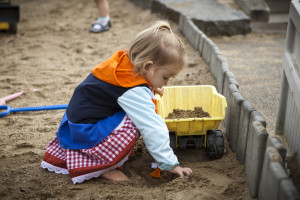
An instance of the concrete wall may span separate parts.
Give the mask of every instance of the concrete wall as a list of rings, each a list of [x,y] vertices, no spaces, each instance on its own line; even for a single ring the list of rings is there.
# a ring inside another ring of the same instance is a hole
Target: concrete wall
[[[268,5],[270,9],[270,12],[273,13],[288,13],[289,11],[291,0],[265,0],[265,1]]]
[[[291,5],[290,12],[289,17],[290,15],[287,33],[286,48],[285,48],[283,64],[283,73],[281,83],[281,91],[276,123],[276,128],[275,133],[285,137],[289,145],[290,150],[292,154],[298,152],[298,166],[300,166],[300,110],[300,1],[293,0]]]
[[[235,0],[235,1],[246,14],[250,17],[251,21],[267,22],[269,21],[270,9],[267,3],[263,0]]]

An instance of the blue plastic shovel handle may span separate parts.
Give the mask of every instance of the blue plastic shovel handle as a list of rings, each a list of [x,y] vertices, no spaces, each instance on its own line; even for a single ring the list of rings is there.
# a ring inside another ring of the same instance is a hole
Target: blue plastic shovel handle
[[[6,110],[2,112],[0,112],[0,117],[3,117],[11,113],[12,112],[17,112],[34,111],[50,110],[65,109],[66,109],[68,105],[69,104],[61,104],[63,105],[58,105],[44,106],[32,107],[16,108],[11,108],[10,106],[6,105],[2,105],[0,106],[0,110]]]

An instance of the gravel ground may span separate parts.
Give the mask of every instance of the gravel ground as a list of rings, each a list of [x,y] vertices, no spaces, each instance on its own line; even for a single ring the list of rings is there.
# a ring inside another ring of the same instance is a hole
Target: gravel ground
[[[222,37],[210,38],[214,41],[221,51],[222,55],[227,59],[230,71],[232,71],[240,85],[239,89],[244,99],[250,102],[254,108],[260,112],[267,122],[267,129],[270,134],[274,134],[275,129],[276,117],[280,91],[280,83],[282,72],[283,55],[285,44],[285,33],[268,34],[264,33],[256,33],[254,32],[244,36],[240,35],[231,37]]]

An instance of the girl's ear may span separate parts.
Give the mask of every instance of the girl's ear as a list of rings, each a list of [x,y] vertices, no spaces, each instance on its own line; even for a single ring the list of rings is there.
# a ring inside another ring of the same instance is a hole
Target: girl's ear
[[[152,62],[154,61],[147,61],[146,64],[145,62],[143,67],[145,71],[149,71],[152,67],[154,63]]]

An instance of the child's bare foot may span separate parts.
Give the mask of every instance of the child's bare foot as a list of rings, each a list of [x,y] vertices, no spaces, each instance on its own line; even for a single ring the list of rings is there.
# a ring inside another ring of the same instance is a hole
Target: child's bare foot
[[[116,181],[124,181],[129,180],[127,176],[121,171],[117,169],[113,169],[113,170],[107,172],[101,175],[101,177],[102,177],[109,180]]]

